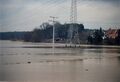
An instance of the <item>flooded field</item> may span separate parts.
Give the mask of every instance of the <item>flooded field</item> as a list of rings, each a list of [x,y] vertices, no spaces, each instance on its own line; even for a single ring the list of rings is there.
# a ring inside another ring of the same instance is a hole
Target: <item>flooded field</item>
[[[52,44],[46,43],[30,43],[22,42],[4,41],[0,41],[0,81],[15,82],[120,82],[120,49],[118,48],[55,48],[54,53],[53,55],[53,51],[52,48],[24,48],[20,46],[32,46],[45,45],[47,46]]]

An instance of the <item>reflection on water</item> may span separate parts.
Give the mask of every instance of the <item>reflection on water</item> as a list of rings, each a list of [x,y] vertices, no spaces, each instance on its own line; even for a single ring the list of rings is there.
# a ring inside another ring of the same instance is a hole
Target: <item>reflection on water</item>
[[[53,56],[52,51],[52,49],[50,48],[20,48],[19,46],[45,45],[49,45],[51,44],[41,43],[26,43],[20,42],[2,41],[3,42],[0,41],[3,44],[1,45],[0,46],[0,80],[3,81],[9,81],[14,82],[12,81],[19,82],[120,82],[120,50],[115,48],[115,49],[105,49],[99,48],[100,49],[91,48],[93,49],[88,48],[84,49],[78,48],[63,48],[65,49],[60,48],[56,48],[55,50],[55,54]]]

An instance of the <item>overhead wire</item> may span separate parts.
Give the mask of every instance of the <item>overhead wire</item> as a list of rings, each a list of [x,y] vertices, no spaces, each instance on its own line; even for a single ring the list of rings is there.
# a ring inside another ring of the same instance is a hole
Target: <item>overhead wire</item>
[[[30,18],[35,17],[35,14],[36,16],[39,11],[35,12],[31,15],[29,15],[22,20],[22,18],[20,22],[19,20],[19,24],[17,20],[17,23],[11,24],[13,25],[8,25],[9,27],[17,24],[17,25],[23,23],[24,25],[25,21],[28,21],[28,19],[32,19]],[[54,1],[49,0],[49,3],[48,0],[46,5],[49,5],[47,6],[48,8],[52,7],[56,7],[59,6],[55,3],[61,3],[57,1],[57,0],[53,2]],[[57,5],[52,5],[54,6],[50,5],[53,3]],[[35,9],[37,8],[32,8]],[[40,9],[39,7],[38,9]],[[60,1],[61,0],[59,0],[59,1]],[[32,11],[32,10],[31,9],[31,11]],[[24,20],[24,21],[23,22],[23,20]]]

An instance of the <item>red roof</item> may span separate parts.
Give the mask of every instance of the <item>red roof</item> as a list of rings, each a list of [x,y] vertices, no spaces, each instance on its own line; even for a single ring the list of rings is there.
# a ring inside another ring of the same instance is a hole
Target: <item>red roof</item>
[[[111,29],[107,30],[105,34],[106,36],[106,37],[114,39],[117,37],[118,37],[118,33],[119,29]]]

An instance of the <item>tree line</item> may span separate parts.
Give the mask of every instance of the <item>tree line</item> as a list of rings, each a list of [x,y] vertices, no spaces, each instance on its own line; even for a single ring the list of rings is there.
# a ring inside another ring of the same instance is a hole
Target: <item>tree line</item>
[[[0,40],[15,40],[13,41],[18,40],[28,42],[52,42],[53,32],[53,25],[50,24],[46,22],[46,23],[41,24],[37,29],[36,27],[33,31],[13,32],[0,32]],[[120,45],[120,34],[119,32],[119,36],[114,40],[109,39],[111,38],[105,37],[105,32],[102,28],[98,29],[92,29],[94,30],[88,29],[84,29],[84,25],[82,24],[76,24],[78,31],[79,34],[79,38],[84,37],[88,38],[86,39],[81,39],[81,41],[86,42],[88,44],[92,44],[99,45],[103,44],[116,45]],[[55,25],[55,41],[57,42],[61,42],[65,43],[69,38],[68,39],[69,34],[70,30],[69,32],[70,26],[72,24],[62,24],[58,22],[56,22]],[[81,34],[82,33],[84,34]]]

